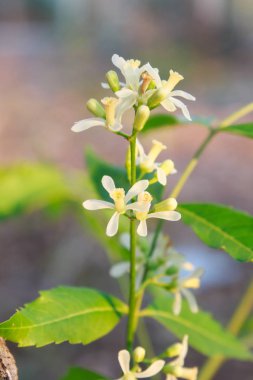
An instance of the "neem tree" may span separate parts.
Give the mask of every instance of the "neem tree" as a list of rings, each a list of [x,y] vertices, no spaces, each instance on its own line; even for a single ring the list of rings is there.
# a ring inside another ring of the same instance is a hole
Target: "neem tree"
[[[164,125],[178,124],[178,120],[172,115],[150,115],[151,110],[161,106],[170,113],[180,109],[187,120],[191,120],[187,107],[179,98],[194,101],[194,97],[187,92],[174,89],[184,77],[171,69],[168,80],[161,80],[158,69],[154,68],[148,63],[143,65],[138,60],[126,60],[114,54],[111,61],[120,70],[125,82],[120,82],[116,71],[109,71],[106,75],[107,83],[102,84],[103,88],[112,90],[115,96],[102,98],[101,102],[91,98],[87,103],[87,108],[95,117],[76,122],[72,128],[73,132],[81,132],[98,125],[128,142],[125,168],[104,163],[91,153],[87,155],[88,172],[101,199],[84,200],[83,206],[87,210],[95,211],[108,209],[109,220],[105,233],[114,243],[110,243],[101,234],[105,211],[99,211],[97,215],[98,221],[93,218],[93,233],[122,259],[112,266],[110,273],[114,278],[128,275],[128,304],[96,289],[68,287],[61,287],[41,292],[39,298],[18,311],[7,321],[0,324],[0,335],[5,339],[16,342],[21,346],[35,345],[39,347],[52,343],[70,342],[87,344],[109,333],[123,317],[127,317],[126,342],[118,342],[124,349],[119,352],[118,358],[122,373],[120,380],[131,380],[165,374],[166,380],[186,379],[197,380],[198,371],[196,367],[189,368],[185,363],[189,343],[193,348],[210,357],[200,374],[199,379],[210,380],[225,359],[251,360],[252,356],[246,344],[236,337],[250,313],[253,301],[251,284],[226,330],[206,312],[200,311],[192,291],[199,287],[203,270],[188,262],[172,245],[170,238],[162,233],[163,221],[178,222],[182,216],[183,222],[190,226],[200,239],[213,248],[222,249],[238,261],[253,261],[253,218],[247,214],[222,205],[193,203],[178,205],[176,200],[188,178],[196,166],[201,155],[212,139],[221,132],[232,133],[253,138],[253,123],[232,125],[239,118],[253,110],[252,104],[232,115],[216,127],[207,127],[208,135],[191,160],[169,196],[164,196],[168,176],[177,173],[173,161],[169,158],[160,162],[158,156],[167,147],[159,141],[153,139],[150,151],[146,153],[139,139],[142,134]],[[175,334],[181,341],[165,348],[163,352],[147,356],[139,333],[140,346],[135,347],[139,324],[147,317],[155,319],[166,329]],[[70,370],[64,380],[87,379],[106,379],[105,377],[89,370],[75,368]],[[135,110],[131,134],[123,133],[122,116],[131,109]],[[6,379],[16,379],[18,374],[6,365],[5,371]],[[148,306],[143,306],[143,299],[148,290],[153,299]],[[151,223],[150,219],[158,219],[155,230],[151,233]],[[87,211],[85,217],[90,218]]]

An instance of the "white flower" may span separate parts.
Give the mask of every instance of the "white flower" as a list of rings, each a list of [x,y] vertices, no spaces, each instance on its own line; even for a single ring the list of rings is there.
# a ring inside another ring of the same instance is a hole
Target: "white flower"
[[[137,150],[138,154],[136,162],[140,167],[143,173],[150,173],[156,171],[158,182],[165,186],[167,182],[167,175],[171,174],[175,174],[177,172],[175,168],[172,160],[167,160],[162,163],[155,162],[157,157],[164,150],[168,148],[160,142],[156,140],[152,141],[153,146],[148,154],[145,153],[143,147],[137,139]]]
[[[175,86],[182,80],[185,78],[177,72],[170,70],[170,75],[167,81],[161,79],[159,75],[158,70],[154,69],[149,65],[148,70],[149,74],[152,76],[155,82],[158,89],[162,88],[168,91],[168,95],[166,99],[160,103],[166,110],[170,112],[174,112],[178,108],[180,108],[185,117],[189,120],[191,120],[190,114],[186,105],[182,101],[177,99],[176,97],[180,97],[192,101],[197,100],[190,94],[184,91],[178,90],[174,90]]]
[[[117,380],[135,380],[141,378],[146,378],[154,376],[160,372],[164,366],[166,362],[162,360],[158,360],[152,363],[146,370],[139,372],[138,369],[135,371],[130,369],[130,355],[128,351],[126,350],[121,350],[118,355],[118,357],[119,363],[123,373],[123,376],[119,379]]]
[[[128,203],[132,198],[136,196],[147,188],[150,183],[146,180],[142,180],[135,183],[126,194],[123,188],[116,188],[113,179],[109,176],[103,176],[102,180],[102,184],[106,191],[108,192],[110,197],[114,202],[109,202],[101,200],[88,200],[83,203],[83,207],[89,210],[111,209],[115,210],[115,211],[109,222],[107,226],[106,233],[109,236],[113,236],[117,233],[118,229],[119,220],[119,216],[129,210],[140,211],[144,211],[147,207],[136,202],[129,204]]]
[[[107,97],[102,99],[103,104],[105,109],[106,118],[90,118],[82,120],[77,122],[72,126],[71,130],[75,132],[79,132],[84,131],[92,127],[99,126],[103,126],[111,131],[116,132],[122,129],[122,124],[121,120],[124,113],[129,108],[126,102],[116,98],[111,97]]]
[[[142,77],[142,75],[147,72],[149,74],[150,67],[155,73],[157,69],[152,68],[150,64],[146,64],[140,67],[141,62],[138,60],[129,59],[131,60],[126,60],[115,53],[112,57],[112,63],[120,70],[122,74],[125,79],[125,83],[120,83],[123,88],[116,92],[116,94],[124,103],[126,107],[130,108],[137,103],[138,99],[142,99],[142,102],[146,103],[147,99],[151,96],[154,90],[147,91],[145,86],[145,93],[141,94],[139,90],[142,83],[148,80]],[[110,88],[106,83],[102,83],[102,88]],[[151,75],[150,78],[151,81]],[[143,88],[144,91],[144,85]]]
[[[198,268],[193,271],[191,275],[183,279],[179,280],[179,282],[177,288],[173,291],[175,295],[175,300],[173,306],[173,311],[175,315],[179,315],[181,310],[182,302],[182,296],[184,296],[187,301],[190,308],[193,313],[197,313],[198,311],[198,306],[195,298],[191,291],[188,289],[196,289],[200,287],[200,277],[201,277],[203,273],[203,269],[202,268]]]
[[[181,347],[181,351],[179,355],[176,359],[169,363],[169,365],[171,368],[171,373],[167,374],[166,379],[167,380],[177,380],[178,377],[183,379],[190,380],[196,380],[197,378],[198,371],[197,367],[189,368],[184,367],[184,364],[186,356],[188,352],[188,336],[184,336]]]
[[[138,204],[146,208],[146,211],[137,211],[135,215],[137,220],[141,221],[140,222],[137,229],[137,233],[141,236],[147,236],[147,225],[146,220],[148,219],[155,218],[162,219],[170,221],[176,221],[180,220],[181,216],[182,215],[178,212],[174,211],[162,211],[149,213],[150,205],[151,207],[152,196],[147,191],[139,193],[138,198]]]

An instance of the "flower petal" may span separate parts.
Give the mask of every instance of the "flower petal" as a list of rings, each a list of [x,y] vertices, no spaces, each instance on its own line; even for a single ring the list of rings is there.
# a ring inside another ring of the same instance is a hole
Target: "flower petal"
[[[119,56],[118,54],[113,54],[112,59],[111,58],[113,65],[114,63],[114,67],[115,66],[121,70],[122,70],[122,68],[126,62],[124,58]]]
[[[119,90],[115,93],[118,97],[119,98],[125,98],[129,96],[133,96],[132,95],[136,93],[133,90],[125,88],[121,88],[123,89]]]
[[[159,70],[156,68],[154,68],[148,63],[141,68],[142,72],[147,71],[148,73],[153,79],[154,80],[157,87],[158,88],[162,87],[162,83],[161,79],[159,75]]]
[[[184,295],[189,305],[190,309],[192,312],[193,313],[197,313],[199,310],[196,300],[192,292],[187,289],[183,288],[184,289],[181,289],[182,294]]]
[[[140,222],[137,229],[137,233],[139,236],[143,236],[143,237],[147,236],[147,225],[146,220],[142,220],[144,221],[140,221]]]
[[[109,222],[106,229],[106,235],[111,237],[115,235],[116,234],[118,230],[119,218],[120,214],[117,212],[115,212],[109,221]]]
[[[122,370],[123,374],[125,374],[130,371],[130,355],[128,351],[126,350],[121,350],[120,352],[119,350],[118,357],[119,363]]]
[[[105,120],[101,118],[88,118],[90,119],[86,119],[76,122],[71,128],[71,130],[75,132],[80,132],[88,129],[95,126],[105,126]]]
[[[179,96],[183,98],[188,100],[195,101],[196,99],[195,97],[188,93],[184,91],[178,90],[174,90],[176,91],[173,91],[169,94],[174,97],[175,96]]]
[[[102,82],[101,83],[101,87],[105,89],[109,89],[110,87],[108,83]]]
[[[112,192],[115,188],[115,184],[113,179],[112,178],[112,177],[105,175],[102,177],[102,181],[101,181],[104,188],[108,193]]]
[[[165,364],[165,361],[163,360],[157,360],[148,367],[145,371],[138,373],[136,373],[134,374],[136,378],[143,378],[155,376],[157,374],[161,371]]]
[[[175,315],[179,315],[181,310],[182,301],[182,297],[179,291],[175,293],[175,298],[172,309],[173,309],[173,312]]]
[[[161,212],[156,212],[148,214],[147,219],[153,218],[157,218],[172,221],[177,221],[181,219],[181,214],[179,212],[175,211],[159,211]]]
[[[125,261],[126,262],[121,262],[116,264],[111,267],[110,272],[109,272],[111,277],[117,278],[120,277],[126,273],[128,273],[130,268],[130,263]]]
[[[176,111],[176,107],[175,106],[170,100],[171,99],[165,99],[165,100],[161,102],[161,104],[168,112],[172,112]]]
[[[113,209],[115,204],[101,200],[97,200],[93,199],[94,200],[87,200],[84,202],[83,203],[83,207],[88,210],[92,210],[109,209]]]
[[[126,210],[130,210],[142,212],[148,212],[150,207],[150,203],[148,204],[142,204],[139,202],[135,202],[131,203],[126,206]]]
[[[141,180],[137,182],[130,188],[125,197],[125,201],[126,203],[131,199],[140,193],[146,190],[149,185],[149,181],[147,180]]]
[[[189,111],[187,107],[184,103],[177,99],[172,97],[170,97],[170,99],[176,107],[180,108],[182,111],[182,112],[186,119],[190,120],[191,122],[191,117]]]
[[[164,186],[167,184],[167,178],[166,174],[163,169],[162,169],[158,167],[157,170],[157,176],[158,182]]]

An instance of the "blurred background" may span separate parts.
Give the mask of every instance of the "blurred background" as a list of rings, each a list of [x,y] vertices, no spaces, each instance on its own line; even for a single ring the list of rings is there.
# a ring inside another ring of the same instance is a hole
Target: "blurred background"
[[[112,67],[111,57],[114,52],[126,58],[137,58],[159,68],[162,76],[167,77],[171,67],[185,76],[181,88],[195,95],[198,101],[189,105],[191,114],[212,117],[216,123],[233,111],[252,101],[253,75],[253,2],[248,0],[92,0],[0,0],[0,152],[1,166],[19,162],[52,162],[65,171],[84,168],[83,148],[91,145],[102,158],[111,162],[123,162],[125,153],[118,143],[118,137],[110,135],[100,128],[78,135],[70,132],[71,125],[76,121],[89,116],[84,106],[88,98],[105,96],[100,84],[106,71]],[[10,219],[1,224],[0,233],[1,264],[0,269],[0,320],[8,317],[20,306],[36,297],[39,289],[45,289],[60,284],[95,286],[118,294],[119,290],[108,274],[109,264],[104,251],[89,232],[76,222],[70,213],[57,219],[48,219],[43,213],[38,212]],[[219,137],[212,142],[182,194],[181,199],[224,203],[252,213],[253,209],[252,195],[253,183],[252,163],[253,155],[252,140],[228,135]],[[206,271],[198,297],[200,305],[226,324],[249,280],[253,266],[234,262],[227,254],[207,249],[184,225],[166,227],[178,249],[189,257],[193,263],[204,267]],[[58,379],[70,365],[88,366],[110,375],[113,367],[115,378],[118,373],[116,354],[123,344],[124,323],[107,337],[87,347],[64,344],[37,349],[31,348],[20,349],[10,345],[15,354],[22,379]],[[205,136],[207,130],[197,125],[170,130],[162,129],[156,137],[168,145],[168,151],[180,174],[193,153]],[[214,378],[218,380],[252,379],[252,365],[229,361]],[[166,337],[158,327],[155,337],[157,347],[163,347],[174,339]],[[203,363],[203,357],[192,351],[187,366]],[[153,137],[149,135],[142,140],[147,149]],[[169,185],[176,183],[174,177]]]

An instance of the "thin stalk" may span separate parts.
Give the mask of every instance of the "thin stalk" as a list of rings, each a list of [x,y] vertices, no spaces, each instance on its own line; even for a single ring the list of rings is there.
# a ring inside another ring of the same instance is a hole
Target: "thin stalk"
[[[229,126],[239,119],[243,117],[252,112],[253,112],[253,102],[245,106],[240,109],[234,113],[230,115],[221,122],[220,127],[225,127]]]
[[[127,327],[127,347],[130,352],[132,351],[135,331],[135,295],[136,273],[136,223],[133,218],[130,222],[130,265],[129,288],[129,311]],[[131,185],[134,185],[136,181],[136,138],[137,137],[133,136],[130,141],[131,161]]]
[[[242,299],[235,311],[226,329],[236,336],[239,333],[244,323],[247,319],[252,310],[253,306],[253,296],[252,298],[253,290],[253,279],[249,285],[245,293],[244,294]],[[199,376],[199,380],[211,380],[215,375],[226,360],[223,356],[217,356],[207,360],[202,369]]]
[[[186,182],[193,171],[197,165],[199,160],[205,149],[210,142],[216,134],[217,130],[212,129],[209,133],[206,138],[197,150],[183,172],[178,182],[172,191],[170,195],[170,197],[172,197],[177,198],[181,192]]]

